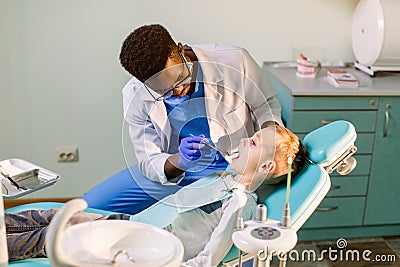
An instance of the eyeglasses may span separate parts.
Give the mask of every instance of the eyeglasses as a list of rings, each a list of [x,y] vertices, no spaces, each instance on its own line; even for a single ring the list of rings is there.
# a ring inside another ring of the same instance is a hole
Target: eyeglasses
[[[185,84],[191,79],[192,75],[192,73],[193,63],[189,62],[188,63],[178,48],[178,53],[185,67],[183,71],[179,76],[184,76],[180,80],[173,85],[164,89],[155,90],[151,90],[147,84],[146,85],[147,80],[144,84],[143,82],[145,88],[155,101],[159,101],[163,99],[163,98],[167,98],[171,96],[173,94],[173,90]],[[151,91],[158,93],[161,96],[154,96],[152,92]],[[157,78],[150,78],[155,80]]]

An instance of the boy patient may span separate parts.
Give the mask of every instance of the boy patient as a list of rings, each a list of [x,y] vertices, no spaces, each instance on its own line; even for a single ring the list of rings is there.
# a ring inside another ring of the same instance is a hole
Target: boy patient
[[[278,183],[286,178],[288,157],[294,159],[292,167],[294,177],[301,170],[305,162],[306,152],[298,137],[287,129],[279,126],[275,126],[261,129],[251,137],[242,139],[238,148],[239,153],[232,160],[230,168],[235,171],[235,175],[225,173],[218,178],[223,180],[228,196],[214,202],[180,213],[165,229],[177,236],[182,241],[184,248],[184,262],[181,266],[216,266],[225,256],[233,245],[231,235],[235,228],[238,217],[242,217],[245,222],[253,218],[257,203],[257,196],[254,192],[260,185],[268,183]],[[31,210],[15,213],[5,213],[9,257],[10,261],[36,257],[45,257],[45,238],[47,227],[57,210],[53,209],[50,210]],[[117,219],[134,220],[134,215],[117,214],[103,217],[102,215],[82,212],[72,216],[71,224],[98,219]]]

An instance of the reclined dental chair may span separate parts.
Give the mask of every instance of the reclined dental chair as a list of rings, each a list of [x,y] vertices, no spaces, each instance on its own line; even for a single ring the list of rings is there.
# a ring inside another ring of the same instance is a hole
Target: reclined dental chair
[[[291,227],[297,232],[301,227],[312,214],[329,191],[331,184],[329,174],[336,170],[341,174],[345,175],[352,171],[355,167],[356,163],[355,159],[351,157],[357,149],[354,145],[357,136],[353,125],[346,121],[336,121],[319,128],[306,135],[303,142],[306,148],[309,161],[303,169],[293,180],[291,187],[290,203],[291,207]],[[267,207],[268,212],[267,217],[276,220],[281,220],[286,196],[286,184],[279,185],[265,185],[258,190],[259,199],[260,203],[264,203]],[[5,210],[7,212],[16,212],[31,209],[43,209],[58,208],[64,205],[63,203],[43,202],[22,205]],[[40,258],[18,261],[9,263],[9,266],[16,267],[40,267],[51,266],[47,258]],[[237,248],[233,247],[220,264],[220,266],[237,266],[237,260],[239,253]],[[105,215],[110,214],[110,212],[89,208],[84,211],[99,213]]]
[[[291,184],[290,195],[290,226],[297,232],[313,213],[330,190],[331,182],[329,175],[335,170],[341,175],[348,175],[356,166],[357,162],[352,156],[357,150],[354,144],[357,136],[354,126],[350,123],[346,121],[336,121],[315,130],[305,136],[303,142],[307,150],[308,161],[301,172],[295,177]],[[259,202],[265,204],[267,208],[267,218],[272,220],[281,221],[285,204],[286,192],[286,182],[279,185],[265,185],[256,190],[259,197]],[[223,260],[220,266],[238,266],[238,260],[239,250],[234,246]],[[248,255],[243,257],[243,267],[252,266],[254,255]]]

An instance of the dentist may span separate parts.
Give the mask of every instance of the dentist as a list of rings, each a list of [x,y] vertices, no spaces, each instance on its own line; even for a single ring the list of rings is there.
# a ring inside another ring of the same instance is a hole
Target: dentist
[[[232,46],[213,44],[184,46],[180,43],[176,44],[168,32],[163,26],[156,24],[139,27],[130,34],[123,43],[120,54],[120,61],[125,70],[133,76],[123,89],[124,122],[128,124],[130,136],[138,163],[104,181],[82,196],[88,203],[89,207],[129,214],[134,214],[148,207],[157,201],[187,185],[209,174],[227,169],[229,164],[221,153],[209,148],[206,144],[209,143],[230,154],[237,149],[240,140],[253,135],[256,130],[274,124],[282,124],[280,116],[281,107],[276,97],[270,81],[266,79],[258,65],[245,49]]]

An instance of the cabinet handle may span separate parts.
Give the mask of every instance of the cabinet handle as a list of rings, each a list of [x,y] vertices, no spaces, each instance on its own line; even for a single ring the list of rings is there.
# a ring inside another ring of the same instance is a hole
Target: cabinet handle
[[[383,133],[383,137],[386,137],[387,135],[389,124],[389,111],[385,111],[385,128]]]
[[[330,211],[338,209],[338,206],[333,206],[335,207],[325,207],[327,208],[317,207],[316,210],[319,211]]]
[[[330,190],[337,190],[341,188],[341,186],[339,185],[335,186],[332,186]]]
[[[323,120],[320,122],[324,125],[330,124],[332,122],[325,120]]]

